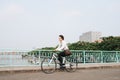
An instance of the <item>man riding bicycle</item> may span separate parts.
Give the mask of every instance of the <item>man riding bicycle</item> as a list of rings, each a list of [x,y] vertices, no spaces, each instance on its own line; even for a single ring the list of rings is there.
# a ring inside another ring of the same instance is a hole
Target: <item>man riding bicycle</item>
[[[63,35],[59,35],[59,42],[60,42],[58,46],[55,50],[56,51],[61,51],[58,55],[58,59],[60,63],[60,69],[63,69],[65,64],[63,62],[63,58],[61,58],[69,55],[65,53],[67,52],[64,51],[69,51],[69,49],[66,42],[64,40],[64,36]]]

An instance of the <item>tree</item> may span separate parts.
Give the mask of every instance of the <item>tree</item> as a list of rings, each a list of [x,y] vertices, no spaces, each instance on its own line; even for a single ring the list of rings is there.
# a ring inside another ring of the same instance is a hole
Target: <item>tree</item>
[[[111,36],[109,37],[103,38],[103,40],[99,45],[99,49],[102,50],[120,50],[120,37],[115,37]]]

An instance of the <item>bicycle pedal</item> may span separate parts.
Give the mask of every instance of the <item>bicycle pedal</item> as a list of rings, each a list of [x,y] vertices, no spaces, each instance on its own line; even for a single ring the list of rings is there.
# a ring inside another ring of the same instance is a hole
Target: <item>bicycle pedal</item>
[[[65,69],[67,67],[63,66],[61,67],[59,68],[61,69]]]
[[[63,71],[65,70],[65,68],[61,68],[58,70]]]
[[[75,66],[72,64],[70,64],[70,66]]]

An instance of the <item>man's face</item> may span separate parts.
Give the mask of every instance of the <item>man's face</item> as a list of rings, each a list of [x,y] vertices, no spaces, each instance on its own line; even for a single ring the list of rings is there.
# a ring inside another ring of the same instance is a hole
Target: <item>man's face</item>
[[[62,38],[60,36],[59,39],[60,43],[62,40]]]

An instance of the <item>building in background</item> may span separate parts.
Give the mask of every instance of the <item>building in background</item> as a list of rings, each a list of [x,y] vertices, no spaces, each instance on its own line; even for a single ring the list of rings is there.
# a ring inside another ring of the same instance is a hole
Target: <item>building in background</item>
[[[101,32],[96,32],[90,31],[85,33],[84,33],[80,36],[79,40],[81,41],[88,42],[97,42],[95,41],[100,42],[103,40],[100,39],[102,34]]]

